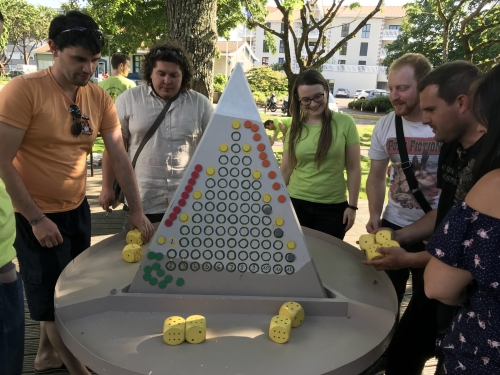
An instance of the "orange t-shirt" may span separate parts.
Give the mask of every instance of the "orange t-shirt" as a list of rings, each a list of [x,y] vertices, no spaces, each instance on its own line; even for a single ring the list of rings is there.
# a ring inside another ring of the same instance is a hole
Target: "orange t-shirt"
[[[12,163],[19,173],[30,195],[41,210],[46,213],[61,212],[72,210],[80,205],[86,195],[86,158],[98,133],[104,134],[120,130],[120,124],[113,102],[105,90],[91,83],[77,89],[76,102],[71,100],[53,78],[49,69],[17,77],[11,80],[0,93],[0,122],[25,130],[24,139]],[[68,109],[73,103],[80,107],[84,127],[86,123],[92,130],[92,135],[82,134],[76,137],[71,134],[72,117]]]

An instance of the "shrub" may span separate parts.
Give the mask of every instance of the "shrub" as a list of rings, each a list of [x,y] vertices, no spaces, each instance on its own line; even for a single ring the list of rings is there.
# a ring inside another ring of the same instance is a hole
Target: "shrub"
[[[268,67],[264,66],[260,66],[249,69],[246,74],[252,92],[262,92],[269,96],[271,92],[279,93],[277,92],[288,92],[288,82],[287,77],[283,74],[279,72],[275,71]]]
[[[371,99],[370,101],[363,99],[355,100],[348,103],[348,108],[352,109],[361,110],[361,106],[363,109],[363,111],[374,111],[376,106],[379,113],[380,112],[388,112],[392,111],[392,106],[390,100],[388,96],[382,96]]]
[[[226,75],[219,73],[215,75],[214,80],[214,91],[222,93],[228,81]]]
[[[374,98],[369,101],[371,108],[372,106],[374,111],[376,106],[379,112],[390,112],[393,108],[389,98],[388,96],[381,96]]]
[[[267,98],[265,93],[258,91],[254,91],[253,94],[254,99],[257,104],[265,104]]]

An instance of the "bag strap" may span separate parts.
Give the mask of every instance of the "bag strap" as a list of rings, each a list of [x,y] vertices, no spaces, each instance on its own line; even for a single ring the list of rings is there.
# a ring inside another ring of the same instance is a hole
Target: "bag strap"
[[[407,182],[411,193],[419,204],[423,211],[426,213],[432,210],[432,208],[424,196],[422,192],[419,187],[418,181],[416,180],[412,165],[409,160],[404,133],[402,120],[401,116],[395,116],[396,128],[396,133],[398,146],[401,162],[401,166],[406,177]]]
[[[153,124],[143,138],[135,154],[132,163],[133,170],[135,167],[138,157],[145,145],[151,138],[156,131],[163,120],[171,105],[179,96],[179,92],[167,102]]]

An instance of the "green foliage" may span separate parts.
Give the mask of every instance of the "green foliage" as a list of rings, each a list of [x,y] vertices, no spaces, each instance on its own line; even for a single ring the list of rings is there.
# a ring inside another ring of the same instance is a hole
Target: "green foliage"
[[[78,9],[94,18],[106,35],[113,36],[109,42],[111,54],[117,51],[130,54],[141,48],[148,48],[165,39],[167,31],[164,0],[74,0],[70,0],[70,2],[62,6],[66,9]],[[218,35],[229,38],[229,31],[245,20],[242,10],[242,0],[217,0],[217,27]],[[105,44],[104,51],[109,49]],[[263,0],[257,0],[257,4]]]
[[[270,65],[269,64],[269,68],[273,69],[271,70],[277,71],[279,72],[283,70],[283,64],[275,63]]]
[[[392,105],[388,96],[380,96],[374,98],[369,101],[369,107],[372,107],[373,109],[377,108],[378,112],[389,112],[393,109]]]
[[[500,32],[500,9],[495,0],[480,2],[476,0],[465,0],[458,3],[453,0],[417,0],[406,5],[406,16],[403,21],[399,37],[391,44],[386,47],[388,53],[382,64],[389,66],[396,59],[406,53],[413,52],[423,53],[435,68],[443,63],[443,46],[445,31],[444,25],[438,13],[438,1],[442,4],[443,14],[451,20],[449,30],[448,61],[464,59],[470,61],[486,70],[492,67],[495,58],[500,58],[500,40],[498,36]],[[483,7],[476,16],[468,20],[468,16],[475,11],[481,2]],[[454,18],[449,16],[455,14]],[[455,9],[457,13],[452,13]]]
[[[377,112],[389,112],[393,110],[392,105],[388,96],[380,96],[369,100],[361,99],[352,101],[348,103],[348,108],[353,109],[359,110],[368,111],[374,111],[377,106]]]
[[[287,77],[283,74],[279,72],[275,71],[268,67],[262,66],[250,68],[246,74],[252,92],[258,92],[258,91],[266,93],[267,96],[272,92],[287,92],[288,88],[288,82]]]
[[[0,40],[0,72],[3,72],[4,66],[10,62],[14,52],[20,52],[25,58],[27,64],[33,51],[48,37],[48,30],[51,20],[57,15],[56,11],[44,6],[36,6],[29,3],[25,0],[0,0],[0,8],[5,19],[4,28],[4,32]],[[11,52],[6,52],[7,41],[14,46]]]
[[[214,92],[218,92],[222,93],[228,81],[228,80],[225,74],[218,73],[214,78]]]

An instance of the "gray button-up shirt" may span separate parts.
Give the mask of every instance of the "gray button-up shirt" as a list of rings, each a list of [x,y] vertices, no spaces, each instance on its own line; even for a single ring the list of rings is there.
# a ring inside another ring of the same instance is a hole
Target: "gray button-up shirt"
[[[177,188],[213,113],[213,107],[206,97],[194,91],[190,90],[179,96],[177,100],[173,102],[162,123],[143,149],[140,154],[135,167],[135,172],[144,211],[147,214],[164,213]],[[132,160],[143,138],[162,110],[166,102],[155,93],[149,85],[141,85],[126,91],[117,98],[116,106],[122,129],[123,137],[127,140],[129,157]]]

